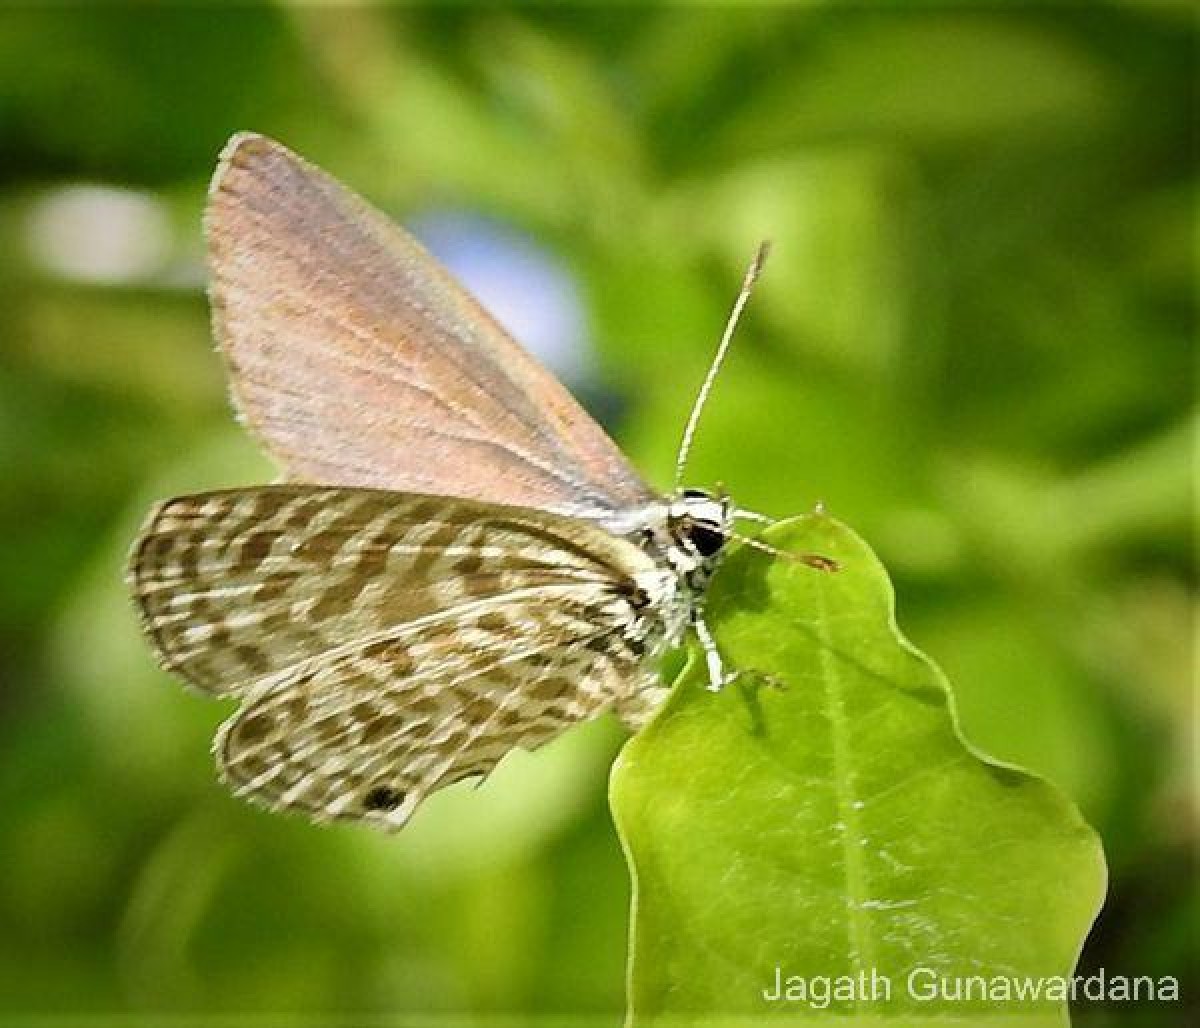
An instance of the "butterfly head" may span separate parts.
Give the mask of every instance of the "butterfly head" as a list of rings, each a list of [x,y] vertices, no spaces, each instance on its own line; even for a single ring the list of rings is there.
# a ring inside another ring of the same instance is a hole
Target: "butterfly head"
[[[671,502],[668,511],[668,530],[675,544],[700,561],[710,561],[717,557],[733,531],[735,512],[731,499],[722,491],[715,494],[699,489],[686,488],[679,491]]]

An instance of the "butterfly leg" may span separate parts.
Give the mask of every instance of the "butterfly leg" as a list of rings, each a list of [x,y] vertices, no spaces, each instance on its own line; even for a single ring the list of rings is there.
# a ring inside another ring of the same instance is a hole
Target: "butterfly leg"
[[[778,689],[786,688],[785,683],[775,675],[753,669],[727,671],[714,638],[702,615],[697,614],[694,623],[696,633],[704,653],[709,680],[708,691],[717,692],[741,678],[750,675],[760,678],[765,684]]]
[[[778,523],[778,519],[772,517],[755,511],[741,508],[735,508],[733,514],[736,519],[742,519],[750,521],[757,524],[762,524],[767,526],[771,526]]]
[[[698,613],[694,621],[695,630],[703,651],[709,680],[708,689],[717,693],[739,676],[737,672],[726,672],[721,655],[710,630],[702,615]]]

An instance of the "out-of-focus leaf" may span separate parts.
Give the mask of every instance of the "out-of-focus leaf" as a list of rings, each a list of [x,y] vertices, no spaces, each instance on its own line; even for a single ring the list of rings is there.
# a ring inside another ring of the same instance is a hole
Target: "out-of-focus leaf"
[[[901,137],[919,144],[961,144],[1003,133],[1034,134],[1070,124],[1075,130],[1112,114],[1112,91],[1101,66],[1090,54],[1052,32],[976,14],[946,15],[937,19],[871,16],[828,23],[825,34],[772,90],[765,90],[726,139],[730,149],[757,149],[795,139],[845,138],[847,134]]]
[[[733,665],[776,675],[783,688],[735,686],[714,697],[703,690],[704,674],[694,664],[654,723],[625,748],[612,778],[611,799],[635,880],[630,981],[631,1023],[706,1023],[725,1016],[736,1022],[814,1014],[819,1003],[768,1001],[779,976],[806,980],[876,974],[891,981],[890,997],[866,990],[830,1001],[829,1012],[913,1025],[999,1015],[1012,1024],[1065,1024],[1065,1002],[972,1003],[919,999],[908,987],[908,975],[1042,978],[1069,975],[1104,892],[1105,868],[1097,838],[1059,790],[1026,772],[985,759],[958,732],[945,678],[897,632],[888,577],[865,544],[837,522],[816,514],[769,532],[771,543],[785,550],[822,552],[842,564],[835,575],[745,549],[732,557],[713,588],[710,608],[719,642]]]

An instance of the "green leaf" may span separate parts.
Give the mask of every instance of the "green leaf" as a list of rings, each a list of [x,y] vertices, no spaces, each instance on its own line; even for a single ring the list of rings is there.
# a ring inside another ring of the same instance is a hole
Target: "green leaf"
[[[895,627],[891,583],[869,548],[844,526],[818,514],[775,527],[764,537],[780,549],[833,556],[841,569],[832,574],[744,548],[731,556],[712,585],[707,615],[730,665],[765,672],[780,682],[760,685],[749,675],[716,695],[706,691],[702,662],[692,661],[660,715],[625,747],[612,774],[611,804],[634,879],[629,987],[630,1024],[756,1023],[765,1019],[855,1015],[857,1023],[944,1024],[985,1018],[989,1024],[1062,1025],[1068,1018],[1051,976],[1069,976],[1104,893],[1105,867],[1098,840],[1063,793],[1027,772],[989,760],[961,738],[945,678]],[[1042,999],[969,1001],[918,998],[933,976],[960,979],[994,977],[1040,981]],[[807,998],[771,1002],[777,971],[804,982]],[[843,990],[822,1000],[823,979]],[[843,975],[859,979],[853,998]]]

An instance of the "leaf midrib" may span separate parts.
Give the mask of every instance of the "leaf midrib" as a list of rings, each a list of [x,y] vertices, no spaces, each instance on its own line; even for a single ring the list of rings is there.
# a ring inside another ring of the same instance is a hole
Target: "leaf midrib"
[[[867,872],[863,856],[861,819],[852,780],[852,762],[849,727],[843,706],[840,680],[827,631],[827,616],[825,590],[819,586],[815,590],[817,619],[820,635],[817,649],[824,696],[825,715],[830,727],[835,802],[838,810],[848,911],[847,936],[855,976],[876,965],[868,915],[863,904],[868,897]]]

